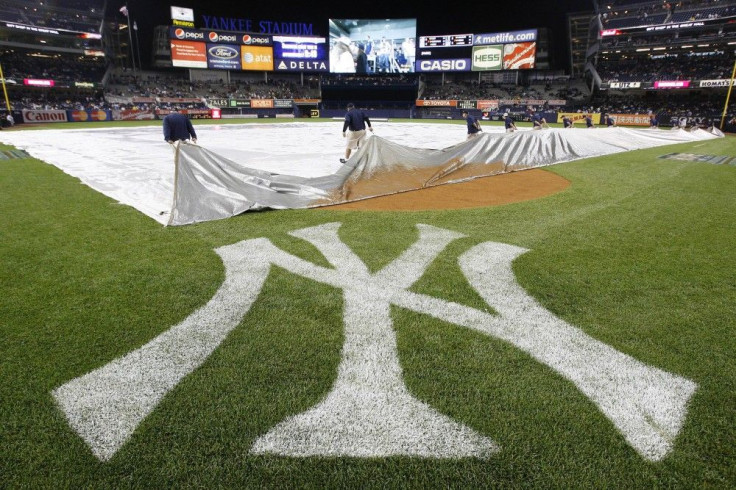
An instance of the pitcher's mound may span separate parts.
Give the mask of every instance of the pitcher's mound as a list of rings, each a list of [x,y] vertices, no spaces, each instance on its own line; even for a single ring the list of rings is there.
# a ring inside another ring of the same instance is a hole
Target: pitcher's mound
[[[569,181],[551,172],[541,169],[531,169],[475,179],[457,184],[448,184],[373,198],[332,206],[327,206],[322,209],[381,211],[412,211],[473,208],[492,206],[530,200],[554,194],[565,189],[570,185]]]

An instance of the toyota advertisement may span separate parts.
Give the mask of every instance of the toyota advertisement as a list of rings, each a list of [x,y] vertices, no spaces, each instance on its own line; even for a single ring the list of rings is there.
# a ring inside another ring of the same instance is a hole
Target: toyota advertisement
[[[476,34],[457,34],[419,37],[415,72],[478,71],[519,70],[536,68],[536,44],[538,33],[536,29],[529,30]]]
[[[170,26],[170,38],[172,66],[179,67],[223,70],[328,72],[326,37],[273,35],[213,30],[203,30],[185,27]]]

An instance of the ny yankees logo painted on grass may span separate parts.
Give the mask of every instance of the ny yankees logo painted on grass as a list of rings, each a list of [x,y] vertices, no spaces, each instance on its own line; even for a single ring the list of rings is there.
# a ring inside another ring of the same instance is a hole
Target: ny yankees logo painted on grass
[[[248,240],[216,249],[226,267],[226,280],[207,304],[142,347],[52,391],[69,422],[100,460],[107,461],[121,448],[142,421],[180,381],[207,360],[232,329],[236,328],[257,298],[272,265],[343,290],[345,338],[336,381],[324,400],[305,412],[287,418],[256,440],[250,452],[304,457],[313,456],[385,457],[395,455],[438,458],[486,457],[501,449],[495,441],[453,420],[412,396],[404,384],[390,312],[391,305],[406,308],[507,341],[566,378],[597,406],[642,457],[656,462],[669,452],[685,418],[687,402],[698,386],[691,381],[647,365],[598,341],[544,309],[517,284],[510,264],[527,250],[502,243],[487,242],[476,245],[459,257],[459,266],[470,284],[499,315],[494,315],[445,300],[408,291],[435,258],[452,241],[464,235],[420,223],[418,241],[382,270],[371,274],[364,263],[338,238],[338,222],[295,231],[290,234],[316,246],[335,268],[320,267],[283,251],[264,238]]]

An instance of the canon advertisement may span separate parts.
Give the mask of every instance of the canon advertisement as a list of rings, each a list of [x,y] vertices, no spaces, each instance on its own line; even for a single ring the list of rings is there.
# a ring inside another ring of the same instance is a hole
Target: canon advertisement
[[[275,36],[260,34],[211,30],[204,30],[175,26],[170,26],[170,37],[172,66],[179,67],[225,70],[262,71],[275,71],[328,72],[326,39],[322,37],[286,36]]]
[[[536,60],[536,43],[539,32],[535,29],[530,30],[475,34],[458,34],[431,36],[422,36],[419,39],[416,64],[416,72],[471,71],[488,71],[534,69]]]

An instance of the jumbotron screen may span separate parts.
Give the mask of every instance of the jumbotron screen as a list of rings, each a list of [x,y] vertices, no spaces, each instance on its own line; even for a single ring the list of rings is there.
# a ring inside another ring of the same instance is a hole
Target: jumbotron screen
[[[331,73],[384,74],[409,73],[415,72],[417,19],[329,19],[329,37],[330,41],[329,58],[329,69]]]
[[[415,72],[472,71],[489,71],[531,69],[535,68],[537,29],[476,34],[468,33],[419,37]]]
[[[328,72],[326,39],[322,37],[276,35],[228,31],[202,30],[191,28],[170,26],[170,39],[172,66],[178,67],[227,70],[264,71]]]

